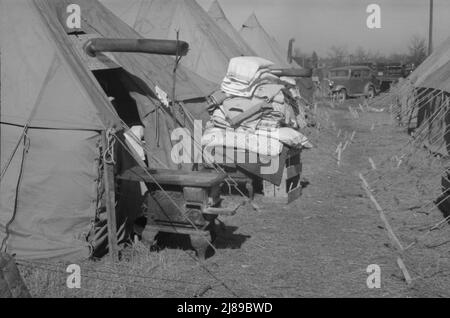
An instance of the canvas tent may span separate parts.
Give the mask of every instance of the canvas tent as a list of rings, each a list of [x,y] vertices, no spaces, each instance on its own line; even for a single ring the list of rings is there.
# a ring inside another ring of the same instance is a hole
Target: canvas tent
[[[208,10],[208,14],[225,33],[239,46],[245,56],[256,56],[257,54],[250,47],[241,36],[238,31],[234,28],[226,16],[218,1],[214,0]]]
[[[6,243],[7,251],[22,259],[44,259],[76,260],[88,257],[92,252],[90,237],[97,214],[102,209],[103,193],[100,163],[102,159],[101,133],[111,129],[121,132],[126,124],[119,114],[138,114],[132,120],[141,122],[146,128],[145,138],[151,167],[179,167],[170,161],[170,131],[180,123],[156,98],[157,89],[170,93],[172,86],[173,58],[164,56],[139,54],[116,53],[111,56],[120,67],[115,69],[92,71],[75,42],[86,34],[111,38],[141,38],[138,34],[95,0],[4,0],[0,3],[1,25],[1,144],[0,242]],[[210,83],[180,66],[177,73],[177,98],[195,108],[212,87]],[[83,16],[81,33],[68,34],[63,25],[68,4],[80,4]],[[131,186],[128,193],[124,192],[118,207],[121,213],[130,213],[136,202],[126,200],[135,194]],[[120,100],[115,105],[107,98],[110,94]],[[124,165],[130,164],[131,157],[125,157],[119,161]],[[122,220],[131,216],[122,214]]]
[[[381,101],[391,102],[396,108],[393,114],[400,122],[406,126],[412,137],[411,144],[418,148],[426,148],[430,154],[446,159],[450,154],[450,38],[448,38],[410,74],[408,78],[392,89],[386,97],[381,97]],[[447,160],[442,160],[444,170],[441,174],[441,184],[442,194],[434,201],[442,212],[448,217],[450,202],[450,177]]]
[[[144,37],[149,38],[176,39],[176,31],[179,30],[179,39],[188,42],[190,46],[189,54],[181,60],[181,64],[192,70],[206,79],[215,83],[220,83],[225,76],[228,64],[230,59],[237,56],[248,55],[248,51],[244,50],[230,38],[194,0],[132,0],[128,1],[102,0],[105,5],[124,21]]]
[[[428,76],[436,71],[440,68],[450,59],[449,55],[450,49],[450,36],[439,46],[436,49],[424,62],[419,65],[409,77],[410,81],[417,87],[421,87],[424,79]]]
[[[280,67],[300,67],[294,62],[290,64],[287,61],[287,52],[285,53],[279,46],[276,42],[266,31],[262,26],[254,13],[253,12],[243,24],[239,33],[241,36],[256,53],[260,56],[274,62]]]
[[[288,68],[301,68],[295,61],[288,63],[287,58],[287,54],[272,37],[268,34],[259,21],[253,12],[243,24],[239,33],[242,37],[257,54],[262,57],[274,62],[277,67]],[[303,78],[299,78],[297,81],[301,94],[307,101],[312,102],[313,90],[313,84],[311,79]]]
[[[432,152],[440,154],[444,156],[450,154],[450,138],[449,129],[450,117],[448,113],[449,106],[450,86],[450,38],[448,38],[420,65],[411,73],[409,77],[392,92],[398,102],[398,106],[397,115],[403,123],[408,125],[408,129],[416,131],[414,135],[416,144],[425,146]]]

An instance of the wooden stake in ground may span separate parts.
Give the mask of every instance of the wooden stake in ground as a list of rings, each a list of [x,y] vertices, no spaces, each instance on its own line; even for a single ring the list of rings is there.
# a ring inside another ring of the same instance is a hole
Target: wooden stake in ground
[[[104,169],[103,174],[103,178],[105,190],[105,201],[107,216],[108,240],[108,245],[109,255],[112,263],[118,261],[117,229],[116,215],[115,210],[115,191],[114,170],[114,166],[111,162],[107,162],[106,163],[104,159],[103,165]],[[102,140],[103,152],[108,152],[108,143],[107,136],[106,132],[102,132]],[[107,156],[103,156],[104,158]]]
[[[373,160],[371,160],[373,159],[369,157],[368,159],[370,164],[371,164],[371,166],[373,170],[376,170],[377,168]]]
[[[350,113],[355,119],[359,118],[359,113],[354,109],[350,106],[348,108]]]
[[[337,165],[340,166],[341,158],[342,150],[341,143],[338,147],[337,152]]]
[[[343,148],[342,146],[342,151],[344,151],[347,147],[349,143],[349,140],[347,140],[344,144]]]
[[[359,107],[362,113],[363,111],[364,113],[364,109],[362,105],[360,104],[359,103]]]
[[[397,257],[397,263],[402,272],[404,276],[405,280],[409,286],[412,282],[412,280],[410,275],[403,261],[400,257]]]
[[[368,183],[360,172],[359,177],[362,181],[363,187],[368,196],[375,206],[386,229],[389,237],[394,244],[396,248],[400,254],[404,252],[404,249],[401,243],[395,234],[387,219],[383,210],[373,195],[371,191]],[[400,256],[397,257],[397,263],[403,274],[406,281],[408,285],[412,283],[411,277],[403,261]]]

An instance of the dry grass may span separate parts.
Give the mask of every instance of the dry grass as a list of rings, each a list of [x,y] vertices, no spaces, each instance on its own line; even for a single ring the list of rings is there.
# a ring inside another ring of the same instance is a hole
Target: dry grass
[[[181,245],[151,253],[146,245],[138,244],[128,250],[125,259],[117,264],[110,264],[106,259],[97,262],[87,261],[81,264],[83,277],[81,290],[66,289],[66,265],[43,265],[38,267],[19,266],[33,296],[46,297],[191,297],[202,291],[204,297],[230,297],[234,294],[243,297],[383,297],[450,296],[450,243],[432,247],[450,239],[450,228],[447,223],[430,232],[425,238],[406,252],[404,259],[413,279],[413,286],[407,286],[396,263],[396,256],[377,213],[371,205],[360,185],[357,173],[370,171],[371,165],[368,158],[372,159],[378,170],[366,175],[395,232],[406,247],[442,219],[442,214],[431,203],[426,211],[423,205],[439,196],[441,163],[430,158],[424,151],[416,151],[399,169],[390,157],[396,155],[409,138],[403,130],[395,126],[388,113],[360,112],[358,119],[353,118],[348,111],[348,105],[357,106],[358,101],[351,100],[345,105],[320,104],[318,110],[319,130],[313,129],[306,132],[316,148],[304,153],[304,178],[309,181],[300,199],[288,206],[282,206],[258,196],[255,201],[261,209],[256,211],[247,206],[240,209],[237,215],[223,220],[227,226],[219,234],[215,245],[218,252],[201,265],[193,259],[194,252]],[[378,290],[366,288],[366,269],[369,264],[379,264],[382,270],[382,288]],[[343,152],[341,165],[337,166],[335,150],[338,144],[348,141],[354,130],[354,139]]]
[[[139,242],[124,252],[123,260],[115,264],[110,263],[106,258],[99,261],[88,261],[78,264],[81,268],[81,289],[67,289],[66,280],[69,275],[66,271],[68,264],[59,263],[29,262],[19,262],[19,269],[33,297],[81,297],[85,298],[106,297],[128,298],[137,297],[191,297],[207,282],[197,281],[190,275],[186,275],[184,271],[189,270],[191,274],[196,273],[199,269],[196,262],[185,262],[186,255],[179,250],[166,250],[160,253],[150,252],[150,248]],[[178,262],[183,262],[183,267],[179,266]]]

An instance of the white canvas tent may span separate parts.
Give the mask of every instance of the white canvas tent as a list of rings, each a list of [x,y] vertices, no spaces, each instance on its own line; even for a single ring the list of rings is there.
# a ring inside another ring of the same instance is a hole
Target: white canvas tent
[[[225,75],[230,58],[238,56],[247,55],[251,52],[244,50],[227,35],[201,7],[195,0],[131,0],[127,1],[107,0],[101,0],[105,5],[125,22],[132,27],[145,38],[176,39],[176,32],[179,31],[179,39],[189,43],[190,49],[188,55],[181,60],[181,64],[192,70],[206,79],[219,84]]]
[[[208,13],[210,16],[223,31],[237,44],[245,55],[249,56],[253,56],[257,55],[246,42],[241,36],[238,31],[234,28],[226,16],[223,10],[218,1],[219,0],[214,0],[208,10]]]
[[[415,131],[414,136],[415,144],[424,146],[434,153],[438,153],[445,156],[450,154],[450,139],[449,126],[450,122],[448,113],[450,97],[450,38],[448,38],[420,65],[415,69],[413,73],[392,91],[389,96],[394,98],[397,102],[398,108],[396,112],[397,117],[406,125],[410,131]]]
[[[301,68],[296,62],[288,63],[287,58],[287,54],[271,36],[267,32],[263,27],[259,21],[253,12],[243,24],[239,32],[241,36],[256,53],[260,56],[274,62],[280,67],[294,67]]]
[[[126,127],[126,120],[120,115],[134,113],[145,128],[145,139],[149,166],[156,168],[179,168],[171,159],[173,143],[170,136],[173,129],[178,127],[177,122],[156,96],[157,88],[170,93],[172,85],[174,59],[168,56],[144,54],[114,53],[113,57],[120,68],[93,71],[86,62],[87,56],[76,44],[85,33],[96,37],[138,39],[142,37],[110,12],[96,0],[2,0],[0,4],[1,76],[0,161],[1,165],[0,194],[0,244],[10,253],[16,254],[19,259],[54,259],[72,261],[92,256],[97,222],[104,211],[105,184],[102,178],[106,145],[102,136],[107,131],[118,137]],[[206,96],[211,84],[181,66],[177,73],[176,100],[183,101],[197,100]],[[132,220],[139,208],[134,196],[142,194],[131,185],[121,190],[116,209],[119,223]],[[80,34],[69,34],[65,28],[64,15],[69,4],[78,4],[82,9],[83,17]],[[116,168],[130,163],[122,152],[122,158],[116,158]],[[110,90],[100,82],[109,79]],[[119,151],[120,143],[113,147],[107,149]],[[117,97],[114,104],[110,101],[109,96]]]
[[[256,53],[257,55],[274,62],[277,67],[286,68],[302,68],[294,61],[288,64],[287,57],[287,52],[280,47],[276,40],[268,34],[259,21],[254,13],[251,14],[243,25],[239,33],[242,37]],[[310,103],[312,103],[313,95],[313,84],[311,79],[307,78],[298,78],[296,81],[302,96]]]

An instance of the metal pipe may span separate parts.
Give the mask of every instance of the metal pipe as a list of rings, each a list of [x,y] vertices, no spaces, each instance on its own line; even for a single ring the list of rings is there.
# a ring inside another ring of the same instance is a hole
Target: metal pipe
[[[91,39],[85,43],[84,47],[85,51],[89,56],[94,57],[100,52],[117,52],[140,53],[167,55],[173,55],[184,56],[187,54],[189,47],[189,43],[182,41],[150,39],[125,39],[103,38],[94,38],[96,39]]]
[[[293,49],[294,51],[293,44],[295,41],[294,37],[293,39],[292,37],[289,41],[288,46],[287,61],[288,63],[292,63],[294,54]]]

